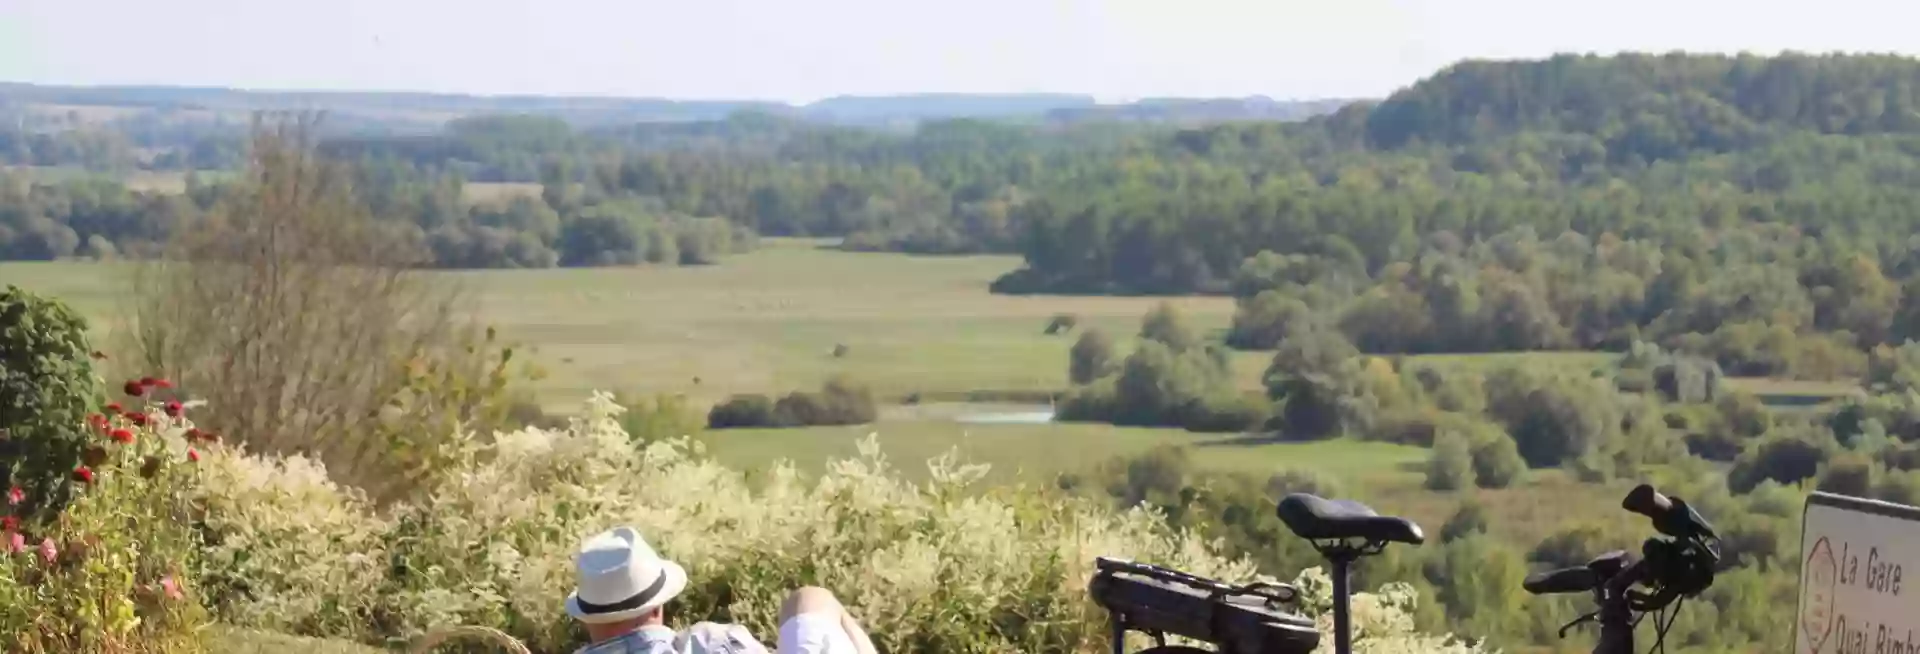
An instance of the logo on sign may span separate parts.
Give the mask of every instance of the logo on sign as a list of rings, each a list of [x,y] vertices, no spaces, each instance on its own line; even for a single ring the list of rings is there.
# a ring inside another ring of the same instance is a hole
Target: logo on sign
[[[1836,559],[1827,539],[1822,537],[1814,545],[1804,566],[1805,575],[1802,587],[1802,600],[1801,629],[1812,652],[1819,653],[1832,632],[1834,593],[1838,575]]]

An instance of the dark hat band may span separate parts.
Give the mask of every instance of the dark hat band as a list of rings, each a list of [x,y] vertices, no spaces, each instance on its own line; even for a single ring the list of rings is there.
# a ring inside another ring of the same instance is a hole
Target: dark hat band
[[[633,596],[621,601],[607,604],[597,604],[589,602],[576,596],[576,602],[582,613],[589,614],[601,614],[618,612],[638,608],[645,605],[661,592],[667,577],[664,568],[650,586]]]

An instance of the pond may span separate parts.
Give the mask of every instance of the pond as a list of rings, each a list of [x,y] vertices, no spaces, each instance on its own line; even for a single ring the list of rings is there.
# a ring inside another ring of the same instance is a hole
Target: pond
[[[1054,422],[1055,412],[1051,407],[1038,410],[1007,412],[986,412],[967,414],[955,417],[956,422],[975,424],[1044,424]]]
[[[889,420],[948,421],[969,424],[1047,424],[1054,421],[1055,413],[1053,406],[1042,404],[999,403],[978,403],[956,402],[898,406],[883,409],[883,413]]]

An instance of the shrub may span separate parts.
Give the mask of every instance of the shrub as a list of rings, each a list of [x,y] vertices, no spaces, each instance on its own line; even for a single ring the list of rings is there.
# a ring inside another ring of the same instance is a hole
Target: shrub
[[[1202,341],[1183,313],[1167,302],[1160,302],[1143,317],[1139,336],[1142,340],[1159,342],[1175,353],[1180,353],[1199,348]]]
[[[1596,523],[1583,522],[1565,526],[1546,537],[1527,555],[1528,560],[1552,567],[1570,567],[1583,565],[1597,555],[1614,550],[1636,550],[1635,539],[1630,535],[1611,531]]]
[[[987,470],[942,457],[929,466],[931,483],[909,483],[890,467],[870,437],[855,459],[833,462],[815,482],[782,464],[754,482],[699,455],[681,440],[656,442],[637,452],[619,425],[620,407],[598,394],[582,418],[563,430],[525,429],[467,443],[459,474],[443,476],[428,501],[399,503],[382,516],[329,483],[308,463],[222,453],[200,491],[206,498],[242,498],[211,504],[221,542],[209,555],[228,566],[226,588],[247,588],[214,604],[224,621],[250,628],[265,622],[296,633],[376,642],[450,624],[481,624],[503,629],[538,651],[568,651],[583,637],[561,608],[579,538],[613,525],[634,525],[665,555],[685,565],[694,581],[675,608],[676,621],[737,621],[759,634],[773,634],[781,594],[802,583],[831,587],[861,617],[883,651],[993,652],[1002,651],[1096,652],[1105,649],[1106,618],[1084,595],[1094,556],[1115,556],[1167,565],[1233,582],[1254,577],[1249,562],[1224,558],[1197,534],[1172,530],[1156,511],[1138,508],[1119,513],[1091,499],[968,490]],[[1412,634],[1413,593],[1403,585],[1392,585],[1354,601],[1358,641],[1408,651],[1474,651],[1469,647]],[[1327,577],[1310,569],[1297,580],[1308,597],[1308,611],[1327,629]],[[315,534],[296,538],[271,538],[297,525]]]
[[[1473,483],[1474,472],[1469,443],[1465,437],[1457,434],[1443,434],[1436,440],[1426,470],[1425,488],[1438,491],[1453,491],[1471,487]]]
[[[1225,340],[1233,348],[1245,350],[1272,350],[1291,334],[1315,327],[1320,319],[1304,301],[1275,290],[1265,290],[1250,299],[1240,301]]]
[[[1115,358],[1113,341],[1105,332],[1096,328],[1090,328],[1082,333],[1070,350],[1069,377],[1073,384],[1084,385],[1104,376],[1110,371]]]
[[[21,488],[29,498],[19,509],[29,515],[57,512],[68,498],[67,474],[79,460],[87,436],[82,431],[89,408],[99,401],[99,386],[93,374],[86,322],[63,304],[10,285],[0,295],[0,433],[0,489]]]
[[[704,425],[702,418],[690,407],[685,395],[663,393],[648,397],[616,397],[616,402],[627,409],[622,416],[622,427],[637,444],[649,443],[654,441],[697,434]]]
[[[1270,420],[1272,404],[1260,398],[1237,393],[1219,392],[1204,397],[1189,406],[1182,414],[1180,426],[1188,431],[1204,433],[1242,433],[1258,429]]]
[[[1112,345],[1098,329],[1086,330],[1072,350],[1068,374],[1078,385],[1057,408],[1057,418],[1064,421],[1101,421],[1118,425],[1178,427],[1197,432],[1243,432],[1256,429],[1270,420],[1269,403],[1242,394],[1235,388],[1225,351],[1212,345],[1200,345],[1193,341],[1175,314],[1164,306],[1144,320],[1142,332],[1149,336],[1111,372]],[[1189,342],[1181,350],[1168,342]]]
[[[1884,471],[1879,464],[1864,455],[1853,453],[1843,453],[1831,459],[1820,474],[1816,486],[1818,490],[1858,497],[1871,497],[1875,492],[1877,478],[1883,475]]]
[[[1044,331],[1045,335],[1054,335],[1072,331],[1078,324],[1078,320],[1077,316],[1070,314],[1058,314],[1050,319]]]
[[[1440,538],[1443,543],[1449,542],[1475,534],[1486,533],[1488,529],[1488,521],[1484,505],[1473,499],[1468,499],[1461,504],[1454,514],[1441,527]]]
[[[709,428],[718,429],[745,427],[787,427],[867,424],[877,419],[877,407],[869,388],[842,378],[827,381],[819,392],[794,391],[774,402],[762,395],[737,395],[710,410],[707,421]]]
[[[767,427],[775,425],[773,400],[766,395],[754,394],[745,394],[733,396],[712,408],[708,415],[708,427],[712,429]]]
[[[1727,477],[1728,488],[1736,493],[1744,493],[1767,479],[1783,484],[1792,484],[1817,476],[1834,448],[1813,441],[1808,435],[1784,434],[1769,438],[1750,447],[1737,458]]]
[[[475,418],[506,409],[502,397],[494,349],[475,342],[470,298],[454,280],[416,270],[431,257],[417,240],[403,237],[354,195],[350,169],[316,152],[317,120],[305,118],[293,123],[261,123],[252,137],[247,175],[224,193],[205,219],[175,231],[167,257],[146,262],[134,278],[133,337],[144,366],[165,372],[211,404],[201,423],[237,437],[256,450],[305,453],[329,462],[335,473],[379,495],[402,494],[432,481],[418,478],[436,468],[442,447],[460,426],[480,430],[496,427]]]
[[[10,510],[0,516],[0,651],[28,653],[83,651],[134,652],[174,652],[195,650],[206,616],[197,598],[200,544],[192,524],[199,514],[186,491],[199,479],[196,465],[207,445],[176,403],[152,397],[159,385],[127,382],[140,396],[127,399],[128,410],[86,415],[79,463],[64,472],[72,482],[72,495],[57,517],[42,519]],[[23,490],[9,489],[8,509],[20,509],[36,499]]]
[[[1471,457],[1474,476],[1478,487],[1497,489],[1510,487],[1527,471],[1525,460],[1520,456],[1516,443],[1504,434],[1494,433],[1477,440],[1472,446]]]

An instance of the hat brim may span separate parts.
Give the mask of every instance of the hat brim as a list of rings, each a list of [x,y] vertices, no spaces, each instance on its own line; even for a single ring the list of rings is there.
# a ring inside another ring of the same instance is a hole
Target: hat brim
[[[662,574],[665,578],[658,594],[648,602],[635,608],[612,612],[598,613],[586,613],[580,608],[577,590],[568,596],[565,602],[566,612],[576,620],[588,624],[602,624],[624,621],[643,615],[665,604],[675,598],[685,590],[688,582],[687,574],[683,567],[673,561],[661,561]]]

